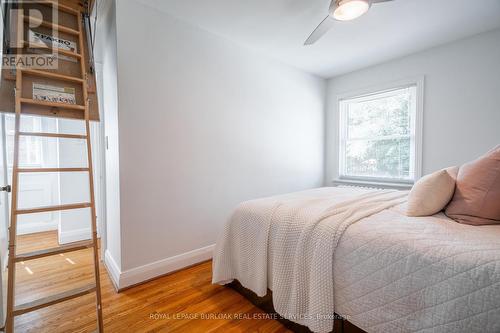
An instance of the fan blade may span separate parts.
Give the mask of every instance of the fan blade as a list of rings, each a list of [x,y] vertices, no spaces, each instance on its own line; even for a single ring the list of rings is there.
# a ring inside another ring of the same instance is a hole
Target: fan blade
[[[374,3],[379,3],[386,2],[395,1],[393,0],[373,0],[371,1],[372,5]]]
[[[317,41],[320,38],[333,26],[334,22],[334,20],[329,16],[327,16],[316,28],[307,39],[304,43],[304,45],[310,45]]]

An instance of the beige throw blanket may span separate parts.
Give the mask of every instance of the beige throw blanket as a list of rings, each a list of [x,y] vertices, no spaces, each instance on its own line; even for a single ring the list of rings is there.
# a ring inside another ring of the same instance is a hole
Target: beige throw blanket
[[[237,207],[216,245],[213,263],[213,283],[224,284],[236,279],[245,287],[262,297],[266,294],[268,286],[272,286],[274,307],[279,314],[297,323],[308,326],[313,332],[330,332],[333,328],[334,297],[333,290],[333,254],[340,238],[345,230],[352,224],[364,218],[406,201],[407,192],[388,190],[365,190],[350,188],[322,188],[313,190],[244,202]]]

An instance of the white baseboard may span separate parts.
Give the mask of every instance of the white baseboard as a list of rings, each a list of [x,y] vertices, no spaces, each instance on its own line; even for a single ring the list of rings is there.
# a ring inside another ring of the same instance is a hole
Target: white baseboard
[[[58,220],[53,220],[49,222],[43,221],[45,222],[35,222],[19,223],[17,226],[17,234],[20,235],[29,234],[48,231],[57,230],[58,228]]]
[[[63,231],[65,232],[59,231],[58,237],[59,243],[60,244],[65,244],[74,242],[78,241],[91,239],[91,229],[89,228],[83,228],[81,229],[72,230],[68,231]]]
[[[116,289],[119,290],[119,283],[120,279],[121,271],[118,265],[108,250],[105,251],[104,260],[105,266],[107,269],[109,275]]]
[[[109,273],[118,290],[153,279],[153,278],[177,271],[183,268],[211,259],[212,257],[215,244],[197,249],[178,255],[157,261],[141,266],[126,270],[122,272],[116,262],[108,251],[105,252],[105,262]]]

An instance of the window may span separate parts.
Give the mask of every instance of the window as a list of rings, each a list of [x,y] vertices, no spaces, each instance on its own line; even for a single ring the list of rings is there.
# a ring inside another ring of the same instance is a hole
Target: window
[[[19,165],[23,167],[41,167],[43,163],[43,153],[42,142],[40,138],[27,136],[20,138],[19,161]],[[7,147],[7,162],[10,168],[13,164],[14,142],[15,120],[15,116],[10,114],[5,114],[5,120]],[[41,117],[23,116],[21,119],[21,130],[28,132],[41,132]]]
[[[411,183],[419,177],[420,172],[418,152],[420,136],[417,128],[420,118],[417,105],[420,89],[418,83],[414,83],[369,93],[361,94],[339,100],[340,120],[339,179],[369,182],[404,183]]]

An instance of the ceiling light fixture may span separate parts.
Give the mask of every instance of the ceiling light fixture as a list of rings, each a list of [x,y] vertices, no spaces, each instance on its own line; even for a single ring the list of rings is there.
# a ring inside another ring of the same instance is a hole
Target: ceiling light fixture
[[[384,3],[394,1],[392,0],[330,0],[330,4],[328,16],[323,19],[313,32],[312,32],[304,43],[304,45],[310,45],[314,43],[335,25],[335,20],[342,21],[347,21],[356,19],[366,13],[370,8],[372,4]]]
[[[335,5],[332,16],[337,20],[342,21],[347,21],[355,19],[361,16],[367,12],[370,7],[371,3],[369,0],[335,0]]]

